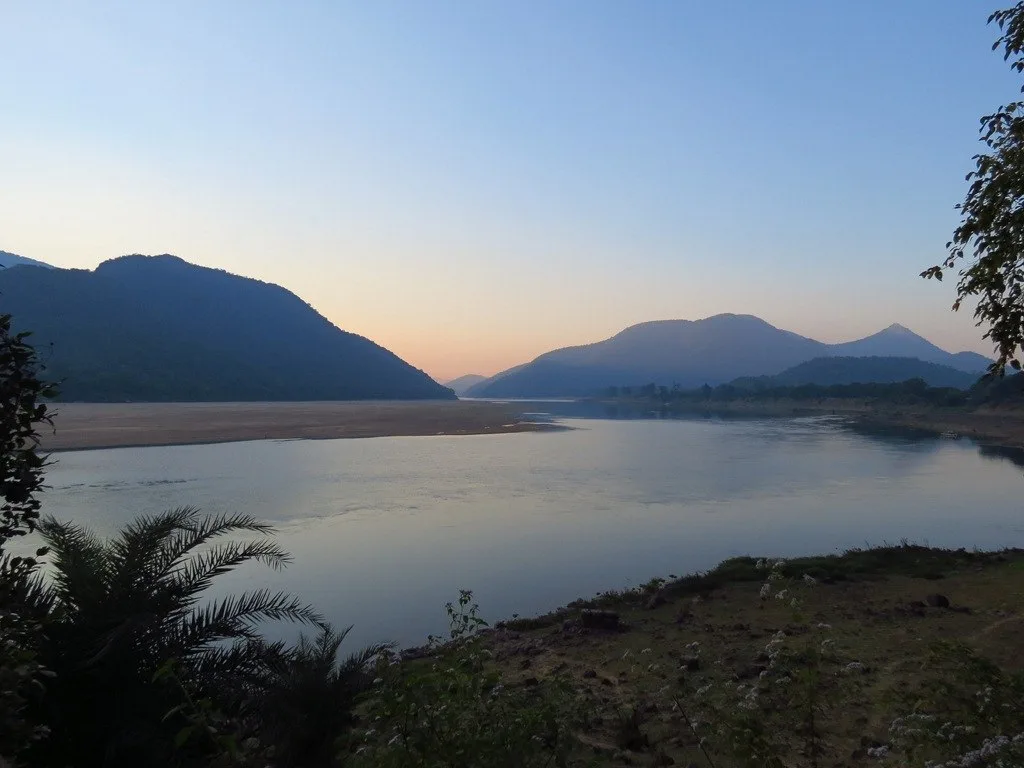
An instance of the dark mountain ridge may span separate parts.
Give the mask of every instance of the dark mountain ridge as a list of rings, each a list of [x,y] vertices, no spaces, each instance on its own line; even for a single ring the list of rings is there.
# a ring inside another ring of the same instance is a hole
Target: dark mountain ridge
[[[632,326],[601,342],[547,352],[529,363],[507,370],[470,388],[466,394],[473,397],[541,397],[590,395],[613,385],[649,383],[686,388],[721,384],[743,377],[775,376],[794,366],[821,357],[889,357],[914,358],[979,376],[990,362],[983,356],[968,352],[950,354],[902,326],[894,325],[870,337],[852,342],[831,345],[779,329],[752,315],[722,314],[696,321],[674,320],[648,322]]]
[[[385,349],[363,337],[340,330],[300,298],[279,286],[191,264],[177,257],[131,255],[104,262],[93,271],[54,269],[0,269],[0,308],[12,314],[19,328],[33,331],[33,339],[47,365],[47,375],[61,382],[61,399],[89,401],[237,401],[454,398],[454,394]]]
[[[8,252],[0,250],[0,268],[10,268],[16,266],[34,266],[49,269],[54,269],[51,265],[32,259]]]

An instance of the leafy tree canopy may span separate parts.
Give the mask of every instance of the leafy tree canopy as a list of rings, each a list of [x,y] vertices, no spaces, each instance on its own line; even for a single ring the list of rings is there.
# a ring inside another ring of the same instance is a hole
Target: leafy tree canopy
[[[963,203],[957,206],[962,218],[947,246],[948,254],[943,263],[921,272],[922,277],[941,279],[946,271],[953,270],[962,261],[953,309],[958,310],[965,298],[979,297],[974,314],[979,326],[987,326],[983,337],[992,341],[997,347],[998,357],[991,370],[1001,374],[1007,365],[1019,370],[1021,366],[1021,351],[1024,346],[1024,100],[1016,100],[981,118],[981,139],[987,149],[974,157],[975,167],[966,177],[971,183]],[[1001,48],[1014,71],[1024,74],[1024,2],[1019,2],[1011,8],[995,12],[988,19],[1000,29],[1000,35],[993,45],[993,50]]]

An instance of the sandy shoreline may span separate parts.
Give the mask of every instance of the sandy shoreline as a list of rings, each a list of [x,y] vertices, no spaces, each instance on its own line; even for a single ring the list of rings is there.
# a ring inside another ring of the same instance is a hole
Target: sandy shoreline
[[[65,403],[55,405],[54,432],[43,428],[42,449],[49,451],[214,443],[270,439],[321,439],[408,436],[488,434],[539,431],[553,427],[519,420],[515,407],[483,402],[437,401],[363,401],[355,402],[195,403],[139,403],[117,404]]]

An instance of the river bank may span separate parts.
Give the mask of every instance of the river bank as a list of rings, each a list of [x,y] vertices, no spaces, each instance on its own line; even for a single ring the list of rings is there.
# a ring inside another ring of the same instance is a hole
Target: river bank
[[[950,433],[990,444],[1014,448],[1024,448],[1024,410],[1015,408],[992,408],[942,407],[927,405],[908,405],[842,398],[812,400],[778,399],[701,402],[676,401],[665,404],[640,400],[601,400],[608,406],[631,407],[648,411],[654,409],[669,414],[700,414],[710,416],[765,417],[775,418],[829,415],[840,416],[872,426],[912,429],[938,434]]]
[[[591,720],[580,738],[598,765],[708,765],[699,740],[712,750],[719,721],[742,715],[751,690],[773,676],[779,648],[816,674],[815,735],[821,765],[852,766],[872,763],[868,750],[890,746],[892,720],[908,712],[915,695],[925,690],[935,674],[949,674],[932,655],[936,643],[962,643],[1006,673],[1022,670],[1018,639],[1024,623],[1024,551],[992,553],[940,550],[903,545],[832,556],[796,559],[782,565],[766,599],[763,589],[771,573],[749,557],[729,560],[707,573],[583,601],[546,616],[509,622],[486,634],[485,641],[508,685],[542,685],[557,678],[568,683],[584,700]],[[768,735],[789,744],[794,758],[803,750],[800,714],[792,716],[792,732]]]
[[[42,449],[48,451],[197,444],[272,439],[320,439],[406,436],[493,434],[537,431],[556,427],[522,420],[515,407],[495,403],[452,401],[348,401],[340,402],[206,403],[121,403],[117,404],[55,403],[54,430],[42,427]]]

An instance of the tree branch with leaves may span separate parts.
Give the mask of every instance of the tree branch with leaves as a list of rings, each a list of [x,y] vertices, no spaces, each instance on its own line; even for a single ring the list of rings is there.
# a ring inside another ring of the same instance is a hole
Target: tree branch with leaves
[[[958,205],[962,220],[947,245],[948,254],[943,262],[922,272],[920,276],[941,280],[945,273],[961,265],[954,311],[958,310],[965,299],[978,297],[974,315],[979,326],[987,326],[983,338],[993,341],[998,356],[990,371],[1001,375],[1007,366],[1021,370],[1021,352],[1024,347],[1024,101],[1016,100],[981,118],[981,139],[987,150],[974,156],[975,168],[965,177],[970,183],[964,202]],[[1024,73],[1024,1],[1013,7],[993,13],[987,21],[998,26],[1000,35],[993,45],[993,50],[1001,49],[1014,72]]]

